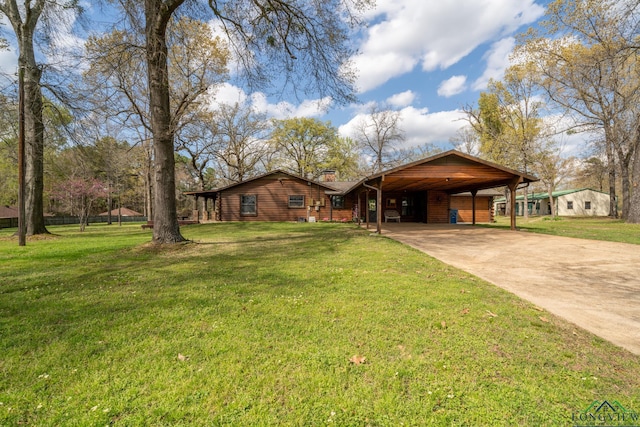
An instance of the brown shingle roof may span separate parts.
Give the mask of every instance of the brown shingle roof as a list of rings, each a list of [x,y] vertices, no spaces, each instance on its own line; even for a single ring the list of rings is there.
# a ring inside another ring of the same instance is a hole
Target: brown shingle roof
[[[0,206],[0,218],[17,218],[18,216],[18,209],[14,207],[6,206]]]

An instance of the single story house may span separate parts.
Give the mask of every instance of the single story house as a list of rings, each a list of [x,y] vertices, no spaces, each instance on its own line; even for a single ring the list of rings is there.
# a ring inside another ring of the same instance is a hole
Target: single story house
[[[10,228],[18,226],[18,219],[19,213],[17,208],[9,206],[3,205],[5,206],[0,206],[0,228]]]
[[[610,194],[588,188],[582,188],[576,189],[563,190],[552,192],[552,196],[555,207],[556,215],[561,216],[609,216]],[[528,197],[528,215],[551,215],[551,202],[548,193],[531,193],[527,195]],[[516,215],[524,215],[524,195],[520,195],[516,197]],[[495,208],[496,212],[504,212],[506,202],[504,197],[495,200]]]
[[[18,208],[4,205],[6,206],[0,206],[0,218],[18,218]]]
[[[330,220],[375,223],[379,233],[383,220],[396,220],[402,222],[420,222],[438,224],[451,222],[452,209],[459,209],[465,222],[491,221],[491,195],[483,195],[480,191],[507,185],[514,196],[519,185],[537,181],[537,178],[454,150],[450,150],[427,158],[368,176],[356,182],[335,182],[330,175],[316,181],[291,174],[281,170],[270,172],[246,181],[211,190],[188,192],[184,194],[194,196],[197,207],[199,198],[204,198],[204,213],[194,209],[194,219],[225,221],[312,221]],[[512,216],[512,228],[515,228],[515,216]],[[468,193],[462,196],[453,196],[461,193]],[[462,202],[465,197],[471,202]]]

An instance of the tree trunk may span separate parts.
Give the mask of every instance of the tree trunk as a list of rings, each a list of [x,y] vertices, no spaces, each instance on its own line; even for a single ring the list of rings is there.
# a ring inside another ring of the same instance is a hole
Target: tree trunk
[[[144,143],[146,156],[145,161],[144,179],[145,191],[144,200],[145,198],[145,215],[149,220],[153,219],[153,171],[154,168],[153,163],[153,149],[152,144],[145,131],[145,136]]]
[[[166,32],[167,24],[173,11],[181,2],[172,2],[168,5],[158,0],[145,0],[146,26],[146,54],[147,58],[151,124],[153,139],[155,170],[155,180],[153,212],[154,225],[153,230],[153,243],[177,243],[185,240],[180,231],[176,211],[175,178],[174,137],[172,118],[170,110],[167,57]]]
[[[510,191],[508,187],[505,187],[504,191],[505,199],[505,216],[510,216],[511,212],[511,205],[510,201],[511,195]]]
[[[628,163],[624,164],[621,161],[621,173],[622,195],[622,203],[623,201],[621,218],[627,221],[629,212],[630,204],[630,172]]]
[[[42,72],[36,61],[33,45],[34,33],[41,13],[44,7],[44,1],[39,1],[28,5],[28,11],[25,15],[24,22],[19,10],[16,1],[9,1],[2,4],[2,10],[9,20],[15,32],[19,48],[19,55],[18,62],[23,71],[24,81],[24,117],[25,163],[24,175],[25,190],[24,194],[25,206],[25,222],[27,235],[48,234],[44,221],[43,184],[44,174],[43,169],[44,143],[43,104],[40,83]]]
[[[636,224],[640,223],[640,152],[636,150],[633,163],[632,164],[630,196],[629,212],[627,216],[627,222]]]
[[[550,211],[552,218],[556,218],[556,211],[555,204],[553,196],[553,186],[549,185],[547,189],[548,189],[549,200],[550,206]]]
[[[609,181],[610,207],[609,213],[609,217],[614,218],[618,218],[618,213],[616,195],[616,175],[615,164],[616,164],[613,151],[612,143],[608,140],[605,142],[606,146],[606,151],[608,171]]]

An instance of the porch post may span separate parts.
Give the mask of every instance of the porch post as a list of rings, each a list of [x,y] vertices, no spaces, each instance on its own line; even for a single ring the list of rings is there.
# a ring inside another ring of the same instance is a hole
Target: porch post
[[[369,190],[366,190],[365,195],[365,217],[366,229],[369,229],[369,204]]]
[[[358,226],[361,226],[361,216],[362,216],[360,199],[361,197],[361,192],[357,192],[357,213],[356,211],[357,217],[357,222]]]
[[[476,200],[477,190],[473,190],[471,191],[472,199],[472,225],[476,225]]]
[[[204,203],[203,219],[204,221],[208,221],[210,220],[209,209],[209,198],[205,196]]]
[[[329,195],[330,202],[329,207],[329,220],[332,221],[333,219],[333,198],[336,196],[332,195]]]
[[[193,220],[199,221],[199,216],[198,203],[199,199],[198,195],[196,195],[193,207],[193,211],[192,214]]]

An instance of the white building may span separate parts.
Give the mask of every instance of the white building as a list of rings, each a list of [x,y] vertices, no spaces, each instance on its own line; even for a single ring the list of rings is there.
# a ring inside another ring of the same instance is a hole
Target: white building
[[[591,189],[584,188],[582,189],[577,189],[557,191],[552,193],[554,202],[556,209],[556,215],[561,216],[609,216],[609,210],[610,196],[606,193]],[[529,215],[551,215],[551,207],[548,193],[528,193],[528,211]],[[524,211],[524,196],[520,195],[516,197],[516,215],[523,215]],[[495,212],[498,214],[503,214],[506,204],[505,198],[495,200]]]

